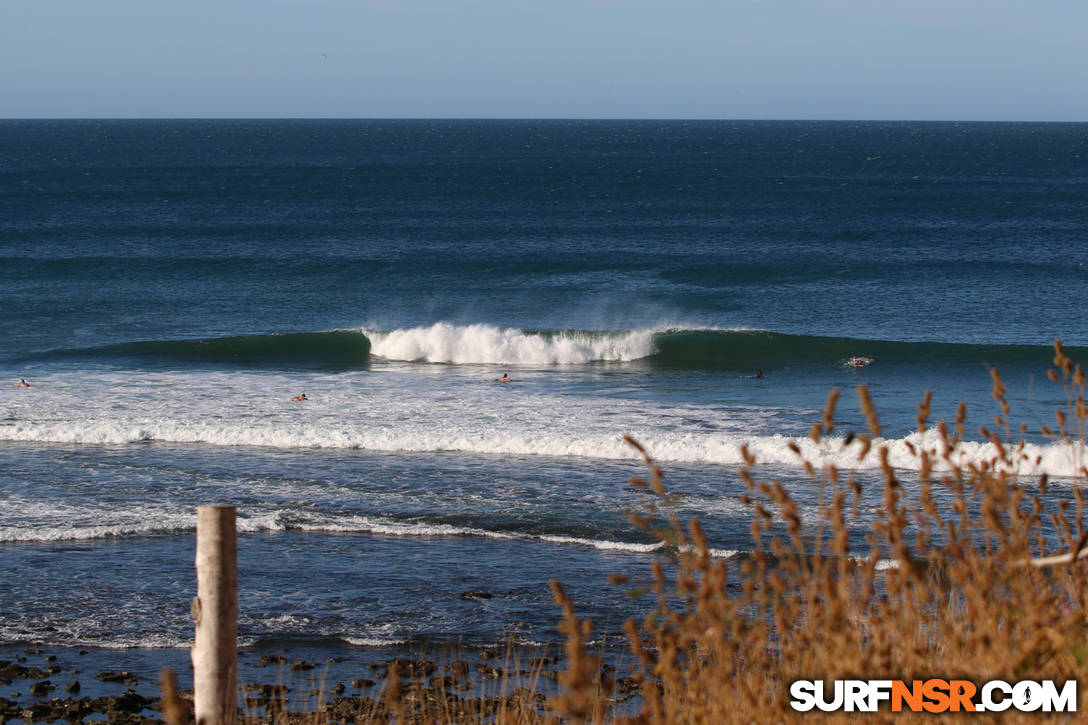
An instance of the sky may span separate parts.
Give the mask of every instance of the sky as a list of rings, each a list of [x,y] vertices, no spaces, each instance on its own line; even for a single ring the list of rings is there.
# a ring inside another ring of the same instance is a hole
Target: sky
[[[1088,1],[1065,0],[0,0],[0,118],[581,118],[1001,120],[1088,121]]]

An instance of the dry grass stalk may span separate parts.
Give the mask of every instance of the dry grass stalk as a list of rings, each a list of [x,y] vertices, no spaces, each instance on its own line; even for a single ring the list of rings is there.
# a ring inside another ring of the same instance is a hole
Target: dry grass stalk
[[[163,667],[160,674],[161,702],[161,711],[166,725],[183,725],[191,721],[193,708],[191,700],[183,700],[179,694],[176,679],[169,667]]]

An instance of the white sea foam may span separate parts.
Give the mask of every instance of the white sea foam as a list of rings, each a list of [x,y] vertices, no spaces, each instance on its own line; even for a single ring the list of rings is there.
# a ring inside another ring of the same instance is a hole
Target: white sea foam
[[[41,528],[0,527],[0,542],[39,541],[55,541],[93,539],[148,535],[183,530],[183,527],[173,527],[161,522],[154,523],[104,526],[75,526],[71,525]]]
[[[0,506],[0,520],[10,520],[7,509],[19,510],[23,523],[0,526],[0,542],[73,541],[194,531],[196,524],[196,516],[137,506],[131,509],[90,505],[85,508],[61,503],[38,503],[25,507],[13,499]],[[647,544],[566,536],[490,530],[476,527],[412,521],[399,521],[381,517],[328,515],[279,509],[252,514],[239,514],[237,529],[243,533],[291,530],[310,532],[355,533],[403,537],[477,537],[500,540],[538,541],[561,545],[589,546],[600,550],[645,553],[660,549],[661,543]],[[95,524],[90,522],[103,519],[125,521],[117,524]],[[65,523],[53,525],[57,520]]]
[[[261,626],[282,630],[283,629],[298,629],[313,625],[314,619],[305,615],[291,614],[281,614],[279,615],[262,618],[258,621]]]
[[[192,638],[175,637],[167,633],[143,633],[126,636],[111,634],[108,639],[88,639],[77,640],[77,644],[88,645],[105,649],[183,649],[191,647],[193,643]],[[239,645],[246,646],[246,642],[240,640]]]
[[[553,334],[528,333],[514,328],[504,329],[487,324],[457,325],[437,323],[431,326],[385,331],[364,331],[371,342],[371,354],[388,360],[409,361],[423,361],[435,363],[523,365],[571,365],[599,361],[623,362],[644,358],[653,353],[653,329],[615,333],[561,332]]]
[[[312,520],[295,524],[294,528],[305,531],[356,533],[368,533],[386,536],[429,537],[477,536],[496,539],[514,539],[527,537],[513,533],[492,531],[473,527],[463,527],[436,523],[414,522],[401,522],[385,519],[360,516],[353,516],[332,520]]]
[[[408,639],[400,638],[383,638],[342,636],[342,640],[353,646],[370,647],[381,647],[401,645],[406,643]]]
[[[563,545],[589,546],[600,550],[639,553],[648,553],[662,548],[662,543],[639,543],[546,534],[538,534],[504,531],[494,531],[480,528],[421,522],[402,522],[373,517],[354,516],[334,521],[314,521],[298,524],[294,528],[311,531],[346,532],[362,532],[390,536],[434,537],[467,536],[506,540],[539,541]]]
[[[349,644],[357,646],[376,647],[399,645],[408,642],[403,625],[392,622],[386,622],[379,624],[372,624],[364,626],[366,637],[358,634],[349,636],[337,635]]]
[[[643,544],[613,541],[606,541],[557,535],[543,535],[538,537],[544,541],[562,544],[574,544],[588,546],[601,550],[610,551],[619,551],[641,553],[647,553],[660,549],[664,546],[663,542]]]
[[[427,374],[415,372],[299,374],[210,371],[144,372],[137,379],[125,372],[58,375],[28,395],[10,396],[8,421],[0,423],[0,441],[119,445],[157,441],[182,444],[359,450],[410,453],[454,452],[476,454],[634,460],[637,453],[623,441],[623,434],[633,435],[658,461],[735,467],[744,462],[740,447],[746,445],[761,464],[797,467],[806,462],[818,467],[833,465],[843,469],[878,469],[877,447],[887,446],[890,464],[901,469],[917,469],[920,463],[911,448],[938,452],[941,444],[935,432],[876,441],[873,451],[859,461],[860,444],[832,436],[817,443],[806,437],[787,437],[772,431],[817,417],[819,411],[794,411],[768,406],[680,403],[580,390],[571,395],[553,385],[551,372],[524,371],[512,387],[480,380],[479,374],[449,370]],[[1020,474],[1068,477],[1079,474],[1088,456],[1083,444],[1038,443],[1026,445],[1017,467]],[[968,440],[951,457],[959,464],[982,464],[997,454],[993,444]],[[142,526],[141,522],[96,522],[104,526]],[[307,391],[311,402],[294,403],[291,396]],[[938,457],[936,468],[948,465]]]
[[[142,505],[131,502],[125,507],[95,503],[72,504],[53,500],[45,501],[28,499],[12,495],[0,503],[0,542],[55,541],[68,541],[160,535],[196,530],[196,517],[192,513],[173,510],[160,506]],[[281,510],[254,515],[239,515],[236,527],[243,533],[284,530],[286,513]]]
[[[31,499],[12,494],[0,501],[0,542],[35,541],[55,541],[140,536],[168,533],[195,529],[195,515],[156,506],[133,504],[125,508],[90,502],[78,504]]]
[[[16,643],[39,644],[45,642],[62,646],[86,646],[111,650],[140,649],[179,649],[191,647],[193,643],[192,638],[175,635],[166,631],[119,633],[114,622],[95,621],[89,613],[82,612],[77,626],[58,626],[48,632],[39,630],[40,621],[35,621],[34,625],[28,626],[26,622],[6,622],[0,619],[0,641],[7,644]]]
[[[102,420],[44,424],[20,424],[0,426],[0,440],[12,441],[102,444],[127,444],[153,441],[281,448],[349,449],[412,453],[445,452],[530,456],[579,457],[628,461],[637,457],[619,433],[586,431],[578,436],[574,431],[500,426],[494,428],[447,425],[437,420],[432,428],[418,425],[376,428],[342,425],[280,425],[256,422],[249,424],[162,421],[133,426],[120,421]],[[817,443],[806,437],[656,430],[634,434],[657,461],[737,466],[744,462],[740,447],[745,444],[760,464],[800,466],[806,461],[817,467],[833,465],[842,469],[879,469],[878,448],[886,446],[892,467],[916,471],[920,466],[917,450],[928,450],[935,470],[948,470],[936,433],[912,434],[900,439],[876,439],[870,452],[859,460],[860,442],[846,443],[842,437],[830,437]],[[1085,476],[1088,448],[1079,443],[1026,444],[1013,463],[1001,462],[999,467],[1025,475]],[[993,461],[999,452],[993,444],[966,440],[953,451],[950,460],[960,465],[977,465]]]
[[[714,558],[725,559],[731,558],[742,552],[739,550],[730,549],[708,548],[709,555]],[[685,545],[679,548],[683,552],[687,552],[694,551],[694,547],[689,545]]]
[[[26,501],[16,498],[0,504],[0,520],[10,520],[9,513],[19,510],[23,523],[0,527],[0,542],[86,540],[195,531],[196,516],[134,504],[125,508]],[[379,516],[344,515],[277,509],[260,512],[239,514],[237,526],[241,533],[291,530],[309,532],[354,533],[401,537],[474,537],[510,541],[542,542],[564,546],[592,547],[598,550],[640,554],[652,553],[665,547],[662,542],[644,543],[561,535],[511,531],[495,531],[477,527],[418,521],[401,521]],[[737,550],[711,549],[711,554],[722,559],[737,555]],[[117,524],[95,524],[91,521],[125,521]]]

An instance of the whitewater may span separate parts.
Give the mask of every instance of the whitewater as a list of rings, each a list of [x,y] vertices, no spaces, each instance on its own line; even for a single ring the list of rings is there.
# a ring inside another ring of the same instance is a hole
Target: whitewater
[[[282,448],[349,449],[392,452],[460,452],[476,454],[634,460],[638,455],[622,438],[633,435],[660,461],[739,467],[744,446],[763,464],[871,469],[880,467],[876,449],[886,445],[893,467],[917,470],[920,450],[926,450],[938,471],[948,466],[934,431],[924,436],[906,429],[901,437],[879,438],[867,454],[858,456],[862,444],[838,434],[816,442],[788,431],[807,431],[820,409],[634,397],[601,390],[562,391],[552,384],[564,376],[561,367],[597,361],[632,361],[654,354],[654,331],[534,334],[482,324],[465,326],[437,323],[428,327],[368,333],[373,354],[389,362],[364,372],[298,372],[290,375],[249,370],[152,370],[135,373],[96,369],[93,374],[60,368],[9,399],[9,416],[0,423],[0,441],[111,445],[153,442]],[[1014,468],[1025,475],[1075,476],[1081,472],[1083,448],[1066,442],[1029,442]],[[990,460],[996,452],[992,443],[966,439],[949,458],[960,465]],[[519,365],[513,384],[495,383],[496,364]],[[642,384],[640,374],[620,371],[612,377]],[[301,391],[310,399],[303,404],[292,399]],[[436,364],[432,366],[398,365],[415,361]]]
[[[388,360],[421,361],[436,363],[531,365],[575,365],[593,362],[624,362],[646,358],[655,352],[654,341],[655,330],[608,333],[565,331],[549,334],[535,334],[512,328],[502,329],[485,323],[463,326],[440,322],[431,326],[382,332],[364,330],[371,343],[371,353]]]

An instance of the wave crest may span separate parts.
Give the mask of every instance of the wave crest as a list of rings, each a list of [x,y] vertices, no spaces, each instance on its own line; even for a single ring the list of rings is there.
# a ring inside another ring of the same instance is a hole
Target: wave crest
[[[650,330],[609,333],[605,332],[571,331],[533,333],[514,328],[500,328],[489,324],[457,325],[441,322],[430,326],[387,331],[365,331],[371,342],[371,354],[390,360],[464,364],[560,365],[573,365],[604,361],[625,362],[648,357],[654,353],[654,332]]]

